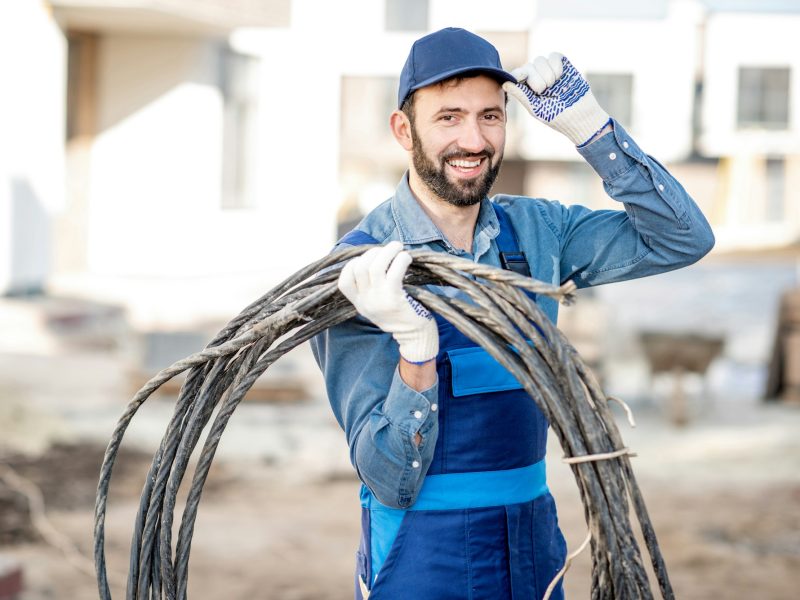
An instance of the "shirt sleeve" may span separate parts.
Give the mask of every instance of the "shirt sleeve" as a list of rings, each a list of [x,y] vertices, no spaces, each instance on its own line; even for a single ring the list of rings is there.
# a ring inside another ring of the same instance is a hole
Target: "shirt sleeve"
[[[362,317],[358,317],[326,330],[311,340],[312,350],[325,378],[327,392],[334,414],[345,432],[349,447],[351,460],[361,480],[382,504],[395,508],[406,508],[414,502],[433,458],[438,432],[437,404],[438,382],[421,393],[405,385],[398,372],[399,350],[393,338]],[[418,447],[414,440],[418,432],[423,439]]]
[[[619,123],[612,121],[613,131],[577,149],[602,179],[604,188],[609,196],[623,204],[625,211],[603,210],[593,211],[582,206],[561,207],[561,282],[572,279],[580,287],[619,281],[663,272],[692,264],[710,251],[714,244],[713,232],[698,206],[681,185],[656,159],[644,153]]]

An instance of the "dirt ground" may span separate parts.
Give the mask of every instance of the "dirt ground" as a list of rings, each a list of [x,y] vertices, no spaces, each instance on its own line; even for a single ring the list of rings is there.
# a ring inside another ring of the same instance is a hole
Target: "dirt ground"
[[[352,597],[351,576],[358,524],[357,485],[355,478],[338,477],[289,482],[278,469],[258,463],[215,466],[201,504],[190,564],[190,599],[344,600]],[[772,480],[746,487],[716,482],[699,485],[673,485],[656,477],[647,476],[640,480],[678,599],[795,599],[800,579],[800,484]],[[94,488],[103,450],[99,446],[56,446],[36,460],[22,456],[8,458],[5,463],[42,487],[52,523],[89,556],[91,552]],[[97,598],[96,583],[66,562],[61,552],[42,542],[31,528],[19,528],[11,535],[9,493],[6,489],[0,507],[1,539],[0,551],[23,563],[26,589],[20,600]],[[131,527],[149,458],[145,453],[128,451],[119,459],[109,501],[106,550],[114,598],[124,597],[124,578]],[[553,486],[560,508],[560,519],[570,547],[576,547],[584,535],[582,509],[570,481],[559,480]],[[588,598],[589,566],[587,554],[578,558],[565,579],[568,598]]]
[[[656,400],[633,405],[639,427],[630,430],[620,413],[620,428],[627,445],[639,455],[632,462],[654,525],[677,598],[704,600],[795,600],[800,582],[800,406],[766,404],[745,393],[738,399],[732,395],[694,403],[689,426],[677,429],[668,423]],[[359,525],[358,484],[347,461],[347,448],[322,393],[314,392],[310,401],[289,406],[242,403],[225,433],[201,501],[192,547],[188,596],[193,600],[343,600],[352,598],[352,577]],[[29,346],[0,349],[0,471],[6,464],[41,488],[49,520],[87,557],[92,556],[93,508],[99,468],[113,426],[133,392],[124,359],[109,351],[60,351],[28,334]],[[132,526],[145,476],[172,409],[168,399],[153,399],[135,416],[112,478],[106,525],[106,555],[114,598],[123,598]],[[18,600],[87,600],[98,597],[95,579],[75,568],[60,550],[43,541],[29,521],[27,500],[0,482],[0,555],[23,565],[26,590]],[[560,522],[571,551],[586,535],[583,511],[570,470],[558,460],[562,452],[553,438],[548,451],[548,481],[559,508]],[[589,598],[590,560],[586,553],[577,558],[565,579],[568,599]],[[297,369],[305,369],[311,359],[296,349]],[[313,360],[309,370],[321,384]]]

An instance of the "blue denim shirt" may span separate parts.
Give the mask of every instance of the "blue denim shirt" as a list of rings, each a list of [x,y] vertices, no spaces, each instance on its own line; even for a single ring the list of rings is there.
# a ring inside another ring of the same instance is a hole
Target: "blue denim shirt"
[[[694,263],[711,250],[715,240],[709,225],[694,201],[658,161],[644,153],[617,122],[613,122],[613,132],[577,149],[602,179],[607,194],[623,204],[624,210],[591,210],[579,205],[568,206],[544,199],[502,195],[482,201],[474,233],[472,254],[453,247],[417,203],[404,176],[393,196],[367,215],[357,227],[382,243],[399,239],[407,249],[424,249],[449,253],[485,264],[500,266],[499,252],[495,240],[500,228],[491,201],[506,208],[534,278],[557,285],[572,279],[580,288],[658,274]],[[432,459],[438,432],[436,407],[439,383],[420,393],[404,384],[397,371],[399,352],[394,339],[360,316],[326,331],[312,340],[312,349],[323,372],[332,409],[347,437],[352,462],[360,478],[382,504],[403,509],[413,504]],[[541,297],[538,302],[549,318],[556,322],[558,305],[553,299]],[[424,441],[418,446],[413,441],[418,432]]]

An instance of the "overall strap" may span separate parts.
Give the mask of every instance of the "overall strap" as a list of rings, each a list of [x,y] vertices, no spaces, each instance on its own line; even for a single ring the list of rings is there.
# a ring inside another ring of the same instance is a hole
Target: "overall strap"
[[[378,240],[365,232],[357,229],[353,229],[342,237],[336,244],[337,245],[344,243],[354,246],[372,244],[379,244]]]
[[[504,269],[512,271],[527,277],[531,277],[531,273],[530,268],[524,253],[520,249],[517,236],[510,219],[505,210],[498,204],[494,202],[492,204],[498,219],[500,230],[496,240],[500,254],[501,264]]]
[[[492,203],[499,222],[500,231],[496,240],[500,254],[502,268],[512,271],[527,277],[531,277],[531,271],[525,255],[520,249],[517,236],[510,219],[504,209],[498,203]],[[369,234],[361,230],[353,229],[341,238],[336,245],[344,243],[354,246],[379,243],[379,241]]]

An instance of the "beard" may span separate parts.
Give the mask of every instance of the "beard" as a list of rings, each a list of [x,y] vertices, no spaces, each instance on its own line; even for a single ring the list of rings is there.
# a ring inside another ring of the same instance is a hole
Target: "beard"
[[[412,130],[412,158],[415,169],[420,178],[434,194],[451,205],[462,207],[471,206],[480,202],[486,196],[497,178],[502,160],[502,153],[498,158],[497,163],[493,165],[492,160],[496,152],[492,146],[487,144],[486,148],[480,153],[471,153],[458,148],[443,152],[438,158],[438,165],[429,159],[415,130]],[[468,160],[477,158],[488,161],[488,168],[479,176],[469,180],[450,181],[446,173],[446,161],[456,159],[464,159]]]

